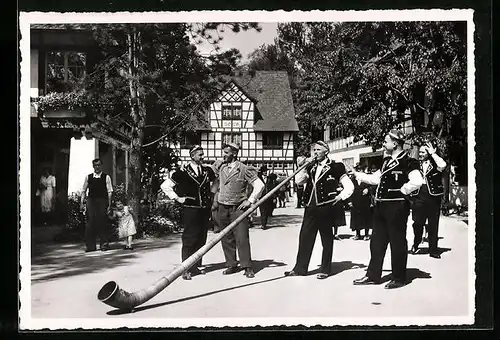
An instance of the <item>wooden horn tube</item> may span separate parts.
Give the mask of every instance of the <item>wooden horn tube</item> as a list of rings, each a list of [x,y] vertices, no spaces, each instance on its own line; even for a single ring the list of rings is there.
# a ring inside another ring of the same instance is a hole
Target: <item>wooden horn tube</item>
[[[309,165],[312,161],[303,164],[297,170],[260,199],[260,200],[248,208],[244,213],[222,230],[211,240],[184,261],[175,269],[166,276],[162,277],[154,284],[142,290],[133,293],[129,293],[120,288],[115,281],[110,281],[103,286],[98,293],[98,299],[102,302],[118,309],[127,310],[131,310],[135,307],[144,303],[152,298],[162,291],[176,279],[187,271],[196,263],[227,234],[244,219],[248,217],[261,204],[268,199],[284,185],[289,181],[300,171]]]

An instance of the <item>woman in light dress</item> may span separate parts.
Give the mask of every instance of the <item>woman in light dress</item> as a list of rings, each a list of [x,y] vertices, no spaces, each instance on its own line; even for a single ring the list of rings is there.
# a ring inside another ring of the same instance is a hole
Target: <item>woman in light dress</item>
[[[133,236],[137,233],[133,216],[130,211],[129,207],[125,205],[121,200],[117,200],[114,208],[112,212],[112,218],[116,218],[118,223],[118,238],[122,240],[122,239],[126,239],[126,244],[123,249],[128,250],[133,250],[132,244]]]
[[[43,173],[40,179],[38,189],[36,193],[40,200],[40,204],[42,216],[42,219],[45,225],[47,225],[47,223],[50,219],[55,209],[56,191],[56,178],[51,173],[50,168],[44,168]]]

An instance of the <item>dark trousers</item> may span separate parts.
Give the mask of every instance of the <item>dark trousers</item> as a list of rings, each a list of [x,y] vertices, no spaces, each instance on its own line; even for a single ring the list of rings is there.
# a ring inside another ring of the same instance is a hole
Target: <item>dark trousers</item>
[[[269,216],[272,216],[272,213],[274,209],[274,204],[271,197],[270,199],[269,199],[269,200],[262,203],[259,207],[260,212],[261,216],[261,222],[262,228],[266,228],[267,227],[267,223]]]
[[[426,186],[422,186],[421,189],[412,206],[412,213],[414,237],[413,247],[417,247],[422,241],[422,237],[425,223],[428,221],[427,228],[429,244],[429,253],[436,253],[438,250],[438,229],[440,214],[441,200],[441,196],[433,196],[429,194]]]
[[[332,206],[311,206],[305,208],[304,216],[299,236],[299,244],[296,264],[293,270],[300,274],[306,274],[308,270],[309,264],[317,235],[318,231],[319,231],[323,248],[322,255],[322,260],[320,269],[321,273],[330,274],[333,249],[333,233],[330,221],[332,216]]]
[[[105,244],[109,243],[109,220],[107,215],[108,199],[106,198],[93,198],[89,197],[87,200],[87,221],[85,233],[86,246],[87,250],[96,250],[96,240],[98,237],[101,247]]]
[[[250,245],[249,238],[249,225],[248,220],[246,217],[225,236],[221,240],[227,267],[236,267],[237,265],[236,250],[240,261],[240,266],[243,268],[251,268],[252,266]],[[237,206],[219,204],[219,221],[221,229],[223,229],[245,212],[242,210],[237,210]]]
[[[388,244],[390,243],[391,253],[392,279],[399,282],[406,282],[407,253],[408,249],[406,234],[407,224],[410,208],[408,201],[389,201],[387,202],[377,202],[374,212],[373,221],[373,230],[370,242],[371,259],[367,271],[367,276],[378,281],[381,277],[384,259]]]
[[[184,261],[205,245],[207,238],[207,229],[209,225],[210,209],[204,208],[183,207],[182,214],[182,222],[184,227],[182,235],[182,249],[181,251],[182,261]],[[202,265],[202,258],[190,269],[195,270]]]
[[[299,208],[302,207],[302,203],[304,190],[304,186],[302,185],[298,186],[297,187],[297,206],[295,207]]]

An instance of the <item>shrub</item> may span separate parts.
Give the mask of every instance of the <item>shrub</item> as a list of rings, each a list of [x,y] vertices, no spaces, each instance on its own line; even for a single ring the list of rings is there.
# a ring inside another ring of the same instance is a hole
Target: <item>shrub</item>
[[[80,209],[81,195],[79,193],[75,193],[68,196],[68,216],[67,223],[62,231],[54,237],[54,242],[79,242],[84,239],[86,218],[83,213]]]
[[[143,232],[143,236],[150,237],[155,237],[164,236],[177,231],[181,228],[181,216],[182,208],[176,201],[166,201],[158,203],[157,207],[148,211],[144,210],[143,216],[140,222],[140,228]]]

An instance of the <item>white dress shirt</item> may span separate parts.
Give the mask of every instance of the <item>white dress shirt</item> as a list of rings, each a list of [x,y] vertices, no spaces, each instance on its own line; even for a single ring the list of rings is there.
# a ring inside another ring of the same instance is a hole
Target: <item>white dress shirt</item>
[[[343,185],[343,190],[339,193],[339,197],[343,200],[345,200],[351,196],[354,191],[354,185],[347,175],[343,175],[340,179],[340,183]],[[301,185],[307,182],[309,176],[305,168],[296,174],[295,179],[297,185]],[[329,159],[325,157],[325,159],[317,164],[314,183],[317,181],[324,166],[325,166]]]
[[[113,191],[113,189],[111,179],[109,175],[107,175],[106,178],[106,186],[108,194],[112,193]],[[87,193],[86,192],[88,187],[88,176],[85,176],[85,178],[83,188],[83,192]],[[97,173],[93,172],[93,178],[101,178],[101,176],[103,173],[104,172]]]
[[[404,184],[403,185],[400,190],[404,195],[408,195],[412,192],[419,188],[423,183],[424,185],[424,180],[422,174],[417,170],[411,170],[408,175],[409,181]],[[356,178],[368,184],[374,185],[378,185],[380,183],[381,175],[382,174],[381,170],[378,170],[372,174],[368,174],[360,172],[355,172]],[[396,159],[401,152],[391,155],[392,159]]]

